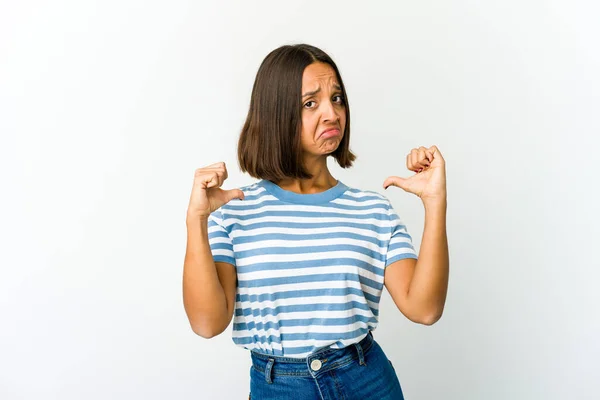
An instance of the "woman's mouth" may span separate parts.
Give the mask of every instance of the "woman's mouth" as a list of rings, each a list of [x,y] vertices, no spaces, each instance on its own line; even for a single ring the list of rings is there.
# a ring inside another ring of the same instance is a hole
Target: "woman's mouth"
[[[320,138],[328,138],[332,137],[337,136],[340,134],[340,130],[336,128],[332,128],[334,129],[329,129],[321,133]]]

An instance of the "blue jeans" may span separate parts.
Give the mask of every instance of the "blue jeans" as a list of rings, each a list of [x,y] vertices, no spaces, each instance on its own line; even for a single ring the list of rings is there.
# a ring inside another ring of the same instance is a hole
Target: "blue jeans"
[[[358,343],[340,349],[324,348],[304,358],[297,358],[274,356],[251,351],[252,365],[250,369],[250,400],[337,400],[404,400],[403,393],[394,368],[382,349],[370,333]]]

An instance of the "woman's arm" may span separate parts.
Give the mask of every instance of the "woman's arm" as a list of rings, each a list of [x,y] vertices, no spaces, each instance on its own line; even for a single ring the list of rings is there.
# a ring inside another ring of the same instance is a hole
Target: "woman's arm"
[[[405,316],[414,322],[430,325],[438,321],[442,315],[446,299],[449,274],[449,258],[446,228],[446,213],[447,203],[445,199],[440,201],[425,203],[425,225],[418,260],[410,258],[397,261],[389,265],[385,270],[384,283],[398,308]]]
[[[207,217],[199,217],[189,214],[186,221],[187,227],[187,246],[184,264],[183,279],[183,297],[185,310],[193,331],[204,338],[210,338],[223,332],[229,324],[233,315],[236,285],[237,278],[235,268],[230,264],[222,262],[214,262],[208,238],[208,224]]]
[[[420,197],[425,207],[425,225],[418,260],[410,259],[399,260],[387,266],[385,272],[384,283],[401,312],[413,321],[429,325],[438,321],[442,314],[446,300],[449,272],[449,259],[446,229],[446,216],[447,202],[445,160],[436,145],[426,148],[422,146],[411,150],[406,159],[408,169],[417,173],[408,179],[395,176],[388,177],[384,183],[385,189],[391,185],[397,186]]]

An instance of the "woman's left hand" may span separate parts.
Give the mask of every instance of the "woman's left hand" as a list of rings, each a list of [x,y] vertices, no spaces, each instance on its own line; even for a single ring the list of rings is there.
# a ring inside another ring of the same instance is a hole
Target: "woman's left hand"
[[[409,178],[404,178],[396,176],[391,176],[386,179],[383,184],[385,189],[392,185],[399,187],[408,192],[419,196],[423,202],[432,202],[446,200],[446,184],[445,161],[436,145],[429,148],[421,147],[412,150],[406,157],[407,168],[417,173]]]

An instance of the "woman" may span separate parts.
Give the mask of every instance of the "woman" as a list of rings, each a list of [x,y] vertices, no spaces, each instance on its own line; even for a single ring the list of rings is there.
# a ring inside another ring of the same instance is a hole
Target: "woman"
[[[188,239],[183,278],[184,304],[192,329],[202,337],[209,338],[225,331],[233,316],[233,342],[250,351],[252,362],[250,370],[250,399],[403,399],[402,389],[393,367],[371,332],[378,324],[378,307],[383,285],[387,288],[399,310],[413,322],[429,325],[441,318],[446,296],[449,264],[445,224],[446,210],[445,161],[436,146],[415,148],[406,157],[407,168],[417,174],[407,179],[391,176],[383,182],[384,189],[393,185],[420,197],[425,207],[425,226],[419,257],[415,253],[411,237],[385,195],[349,187],[333,177],[327,166],[327,157],[332,156],[343,169],[351,166],[356,156],[349,150],[350,114],[345,88],[337,67],[330,57],[318,48],[303,44],[283,46],[271,52],[260,66],[253,88],[249,112],[239,140],[238,155],[241,170],[261,180],[239,189],[226,190],[220,189],[228,175],[223,162],[196,169],[187,217]]]

